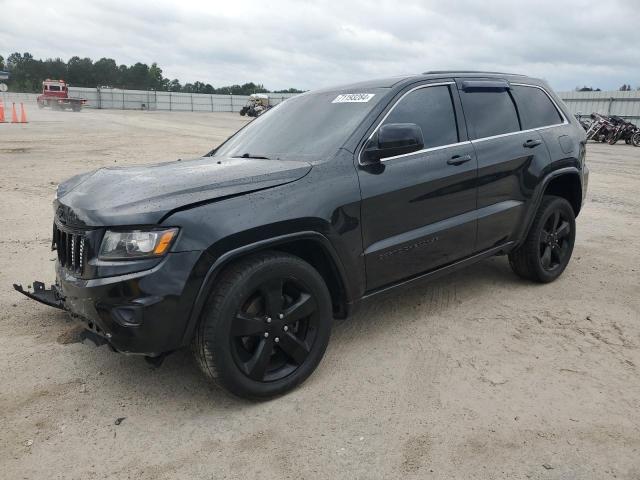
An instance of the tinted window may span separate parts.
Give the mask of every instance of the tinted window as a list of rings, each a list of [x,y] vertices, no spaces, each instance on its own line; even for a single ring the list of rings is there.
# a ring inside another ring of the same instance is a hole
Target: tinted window
[[[508,91],[504,90],[500,91],[479,90],[477,91],[461,92],[465,117],[470,130],[476,134],[472,138],[481,138],[513,132],[519,131],[520,128],[517,114],[513,101]]]
[[[414,123],[421,127],[424,139],[425,148],[428,148],[457,143],[458,139],[457,128],[454,109],[449,88],[448,86],[437,86],[418,89],[410,93],[397,103],[383,124],[396,123]]]
[[[367,89],[356,93],[365,94],[363,99],[354,98],[353,94],[346,99],[342,98],[351,92],[337,91],[301,94],[290,98],[258,117],[237,133],[216,151],[215,156],[240,156],[244,154],[266,156],[272,159],[281,158],[296,160],[326,158],[336,152],[360,124],[367,115],[386,93],[386,89]]]
[[[512,93],[517,104],[523,129],[529,129],[562,123],[562,118],[554,105],[545,92],[538,88],[522,86],[512,86]]]

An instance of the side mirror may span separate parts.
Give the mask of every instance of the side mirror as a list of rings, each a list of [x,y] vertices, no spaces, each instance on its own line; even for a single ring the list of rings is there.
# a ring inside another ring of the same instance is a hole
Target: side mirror
[[[414,152],[424,148],[424,141],[422,131],[420,127],[413,123],[396,123],[383,125],[377,133],[377,143],[375,136],[369,143],[364,150],[363,155],[365,162],[369,164],[379,162],[381,159]]]

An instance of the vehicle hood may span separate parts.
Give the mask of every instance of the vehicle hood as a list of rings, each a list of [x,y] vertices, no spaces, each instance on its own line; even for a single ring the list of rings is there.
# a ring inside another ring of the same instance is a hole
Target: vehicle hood
[[[310,164],[298,161],[234,158],[202,157],[197,159],[168,162],[152,165],[111,168],[103,168],[74,177],[59,185],[55,205],[57,218],[64,224],[94,226],[144,224],[157,224],[173,210],[218,200],[254,191],[270,188],[297,180],[305,176],[312,168]]]

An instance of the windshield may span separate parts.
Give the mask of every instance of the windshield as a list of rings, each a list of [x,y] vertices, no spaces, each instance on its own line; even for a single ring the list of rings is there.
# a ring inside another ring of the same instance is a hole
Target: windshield
[[[224,144],[215,152],[214,156],[244,157],[302,159],[312,159],[330,156],[339,149],[386,92],[386,89],[368,89],[362,92],[348,93],[336,91],[304,94],[290,98],[258,117]]]

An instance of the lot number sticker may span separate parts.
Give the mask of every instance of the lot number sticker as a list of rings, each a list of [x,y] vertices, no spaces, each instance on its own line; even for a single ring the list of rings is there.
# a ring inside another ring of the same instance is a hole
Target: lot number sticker
[[[342,94],[337,96],[331,103],[364,103],[368,101],[375,96],[375,94],[361,93],[354,93],[350,94]]]

